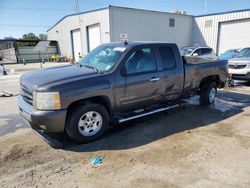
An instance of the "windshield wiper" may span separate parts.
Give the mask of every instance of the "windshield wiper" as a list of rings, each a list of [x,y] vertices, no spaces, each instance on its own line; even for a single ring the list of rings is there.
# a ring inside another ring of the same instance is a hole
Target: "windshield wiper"
[[[95,72],[99,73],[99,71],[96,67],[89,65],[84,64],[80,64],[80,67],[84,66],[85,67],[93,69]]]

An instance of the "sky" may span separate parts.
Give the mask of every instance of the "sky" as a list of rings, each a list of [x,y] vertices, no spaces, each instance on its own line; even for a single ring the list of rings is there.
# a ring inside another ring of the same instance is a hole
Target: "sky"
[[[7,37],[21,38],[23,34],[31,32],[36,33],[34,34],[44,33],[60,19],[69,14],[75,13],[75,0],[0,0],[0,39]],[[171,12],[175,9],[182,11],[185,10],[190,15],[200,15],[228,11],[250,8],[250,0],[79,0],[79,11],[92,10],[108,6],[108,5],[129,7],[160,11]]]

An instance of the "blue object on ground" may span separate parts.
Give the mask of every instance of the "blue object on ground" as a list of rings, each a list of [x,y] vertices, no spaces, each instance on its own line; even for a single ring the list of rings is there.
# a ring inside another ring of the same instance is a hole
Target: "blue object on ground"
[[[98,165],[103,163],[103,159],[105,158],[100,157],[96,157],[91,159],[91,164],[94,165]]]

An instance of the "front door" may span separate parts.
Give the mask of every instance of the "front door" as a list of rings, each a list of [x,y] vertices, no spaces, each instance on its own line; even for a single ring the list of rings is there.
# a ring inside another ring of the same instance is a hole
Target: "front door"
[[[120,103],[121,107],[133,107],[138,108],[146,103],[155,101],[159,99],[161,95],[160,82],[160,77],[158,77],[157,65],[154,53],[152,48],[147,48],[149,47],[143,48],[143,47],[134,51],[130,56],[125,63],[126,72],[126,76],[124,77],[125,81],[125,91],[124,95],[120,99]]]

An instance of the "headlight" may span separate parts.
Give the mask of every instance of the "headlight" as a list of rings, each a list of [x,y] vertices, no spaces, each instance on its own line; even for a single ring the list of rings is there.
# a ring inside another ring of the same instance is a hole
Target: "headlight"
[[[61,107],[60,99],[60,95],[59,92],[34,92],[33,95],[33,103],[37,109],[42,110],[53,110],[60,109]]]

